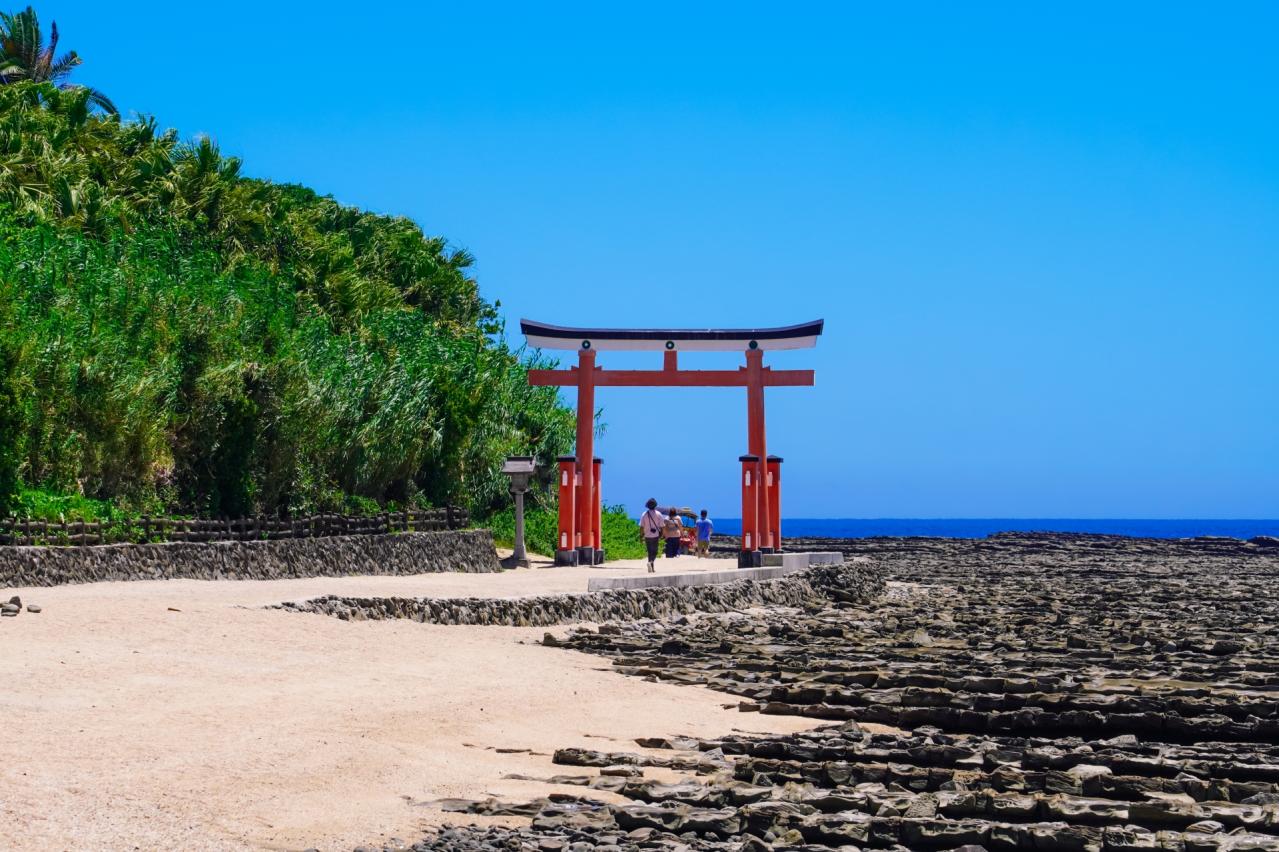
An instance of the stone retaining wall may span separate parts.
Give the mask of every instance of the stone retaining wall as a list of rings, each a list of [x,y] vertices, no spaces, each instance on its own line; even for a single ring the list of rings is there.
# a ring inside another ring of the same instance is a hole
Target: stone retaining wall
[[[714,585],[611,590],[572,595],[552,595],[513,599],[380,597],[376,598],[329,596],[278,605],[282,609],[323,614],[349,620],[409,619],[425,623],[521,626],[546,626],[568,623],[656,619],[694,612],[721,612],[766,605],[803,606],[818,599],[866,602],[883,593],[884,583],[880,569],[865,563],[839,566],[818,566],[777,580],[745,580]]]
[[[461,530],[380,535],[364,535],[240,542],[129,544],[75,547],[0,547],[0,588],[55,585],[112,580],[192,579],[215,580],[254,580],[347,575],[401,575],[436,572],[491,572],[500,570],[490,530]]]

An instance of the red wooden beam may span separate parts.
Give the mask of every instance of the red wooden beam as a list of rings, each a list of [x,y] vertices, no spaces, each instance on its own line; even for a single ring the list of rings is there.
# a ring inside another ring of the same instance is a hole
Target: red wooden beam
[[[746,387],[749,382],[746,368],[723,370],[616,370],[596,368],[593,372],[593,384],[598,387],[613,386],[638,387]],[[761,371],[763,386],[814,386],[814,370],[773,370],[765,366]],[[577,367],[562,370],[536,369],[528,371],[529,384],[533,386],[575,386],[579,384]]]

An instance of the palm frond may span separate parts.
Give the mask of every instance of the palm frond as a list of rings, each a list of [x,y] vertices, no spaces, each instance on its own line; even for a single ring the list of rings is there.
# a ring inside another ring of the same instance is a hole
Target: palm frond
[[[56,55],[60,37],[56,21],[50,23],[49,41],[46,45],[35,10],[29,6],[19,13],[0,13],[0,86],[22,81],[63,83],[73,70],[84,63],[75,50]],[[109,114],[118,115],[118,110],[108,97],[95,89],[91,89],[91,103]]]
[[[38,24],[34,25],[33,47],[38,50],[35,60],[33,70],[40,75],[41,79],[54,81],[52,69],[56,48],[59,38],[56,22],[52,22],[50,40],[47,46],[40,48],[39,43],[39,33]],[[32,18],[34,22],[34,12]]]
[[[76,67],[83,64],[83,61],[74,50],[64,54],[55,61],[52,61],[48,69],[48,79],[55,82],[67,76]]]
[[[106,112],[114,116],[120,115],[118,109],[108,96],[99,90],[91,87],[87,87],[89,94],[89,102]]]

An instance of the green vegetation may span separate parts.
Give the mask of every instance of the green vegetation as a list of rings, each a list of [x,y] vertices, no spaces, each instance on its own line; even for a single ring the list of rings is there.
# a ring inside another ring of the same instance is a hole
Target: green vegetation
[[[122,522],[132,519],[133,513],[123,512],[110,501],[93,499],[76,494],[53,494],[46,491],[34,489],[23,489],[16,494],[12,504],[12,513],[15,517],[49,521],[87,521]]]
[[[626,513],[621,505],[606,508],[602,513],[601,521],[602,531],[602,543],[609,559],[629,559],[645,557],[645,549],[639,524]]]
[[[624,508],[620,505],[603,508],[601,513],[602,543],[609,559],[627,559],[644,557],[645,552],[638,523],[628,516]],[[554,555],[558,533],[558,509],[553,505],[546,508],[527,508],[525,514],[525,542],[528,551],[546,556]],[[514,540],[514,511],[508,508],[491,516],[487,523],[499,545],[510,547]]]
[[[29,5],[24,11],[12,14],[0,14],[0,83],[6,84],[21,81],[54,83],[66,88],[70,86],[65,81],[73,69],[82,64],[82,60],[74,50],[58,56],[57,51],[59,36],[56,22],[52,22],[49,40],[46,45],[38,17]],[[117,109],[106,95],[86,86],[90,103],[110,113],[118,113]]]
[[[528,388],[525,373],[532,360],[506,347],[495,306],[483,299],[467,270],[473,259],[408,221],[345,207],[304,187],[250,178],[207,137],[184,143],[149,118],[123,123],[103,95],[83,87],[54,85],[81,61],[74,53],[53,60],[56,30],[45,48],[33,11],[0,18],[0,476],[0,511],[97,518],[112,512],[199,515],[372,510],[384,505],[465,505],[478,517],[509,502],[499,462],[517,452],[552,460],[572,445],[574,419],[553,388]]]
[[[18,402],[13,379],[17,372],[18,358],[15,348],[0,338],[0,515],[11,513],[18,488],[19,459],[17,449],[17,443],[22,425],[18,415]]]

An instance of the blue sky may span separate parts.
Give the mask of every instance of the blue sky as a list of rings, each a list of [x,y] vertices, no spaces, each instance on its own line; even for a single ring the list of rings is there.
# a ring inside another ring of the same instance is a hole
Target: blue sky
[[[817,369],[817,387],[769,392],[769,450],[787,457],[784,508],[791,517],[1279,517],[1279,18],[1275,4],[868,4],[557,6],[486,4],[118,4],[59,2],[36,7],[87,60],[77,79],[104,89],[124,111],[149,113],[186,134],[209,133],[254,176],[308,184],[344,202],[410,217],[475,254],[482,292],[501,303],[515,338],[519,316],[580,325],[752,326],[826,318],[827,330],[816,350],[772,356],[771,364]],[[603,389],[605,500],[637,506],[650,495],[737,516],[736,457],[746,449],[743,391]],[[602,365],[656,365],[656,358],[602,354]],[[736,356],[688,356],[685,366],[731,364]]]

